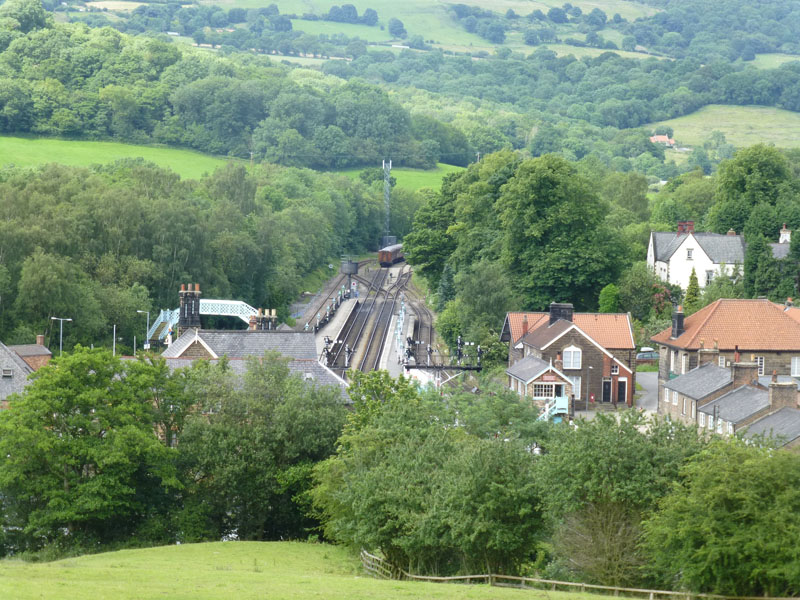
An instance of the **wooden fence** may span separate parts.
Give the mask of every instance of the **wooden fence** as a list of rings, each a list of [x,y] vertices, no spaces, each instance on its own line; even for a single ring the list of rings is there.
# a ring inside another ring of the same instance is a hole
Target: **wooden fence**
[[[584,592],[650,600],[669,600],[677,598],[687,600],[797,600],[789,598],[730,596],[671,591],[608,586],[496,574],[488,574],[442,577],[414,575],[392,565],[386,560],[362,550],[361,555],[362,564],[367,572],[377,578],[446,583],[461,583],[465,584],[482,583],[498,587],[506,587],[519,589]]]

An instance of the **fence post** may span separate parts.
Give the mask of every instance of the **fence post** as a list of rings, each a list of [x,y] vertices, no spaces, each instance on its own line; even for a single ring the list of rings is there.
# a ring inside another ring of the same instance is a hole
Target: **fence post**
[[[493,574],[489,574],[488,577],[488,582],[490,586],[494,586],[495,584],[494,576]]]

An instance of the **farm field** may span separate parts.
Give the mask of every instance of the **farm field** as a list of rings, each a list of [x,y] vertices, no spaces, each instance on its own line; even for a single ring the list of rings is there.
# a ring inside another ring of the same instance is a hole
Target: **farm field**
[[[143,158],[160,166],[169,168],[186,178],[199,178],[205,173],[211,173],[217,168],[223,166],[231,159],[212,156],[189,150],[165,147],[147,146],[98,141],[79,141],[50,138],[0,136],[0,167],[11,164],[20,167],[29,167],[52,162],[75,166],[88,166],[92,164],[103,164],[124,158]]]
[[[778,147],[789,148],[800,147],[800,114],[785,110],[767,107],[747,106],[709,105],[689,115],[643,126],[644,128],[651,129],[659,125],[665,125],[673,128],[675,138],[679,145],[700,146],[710,135],[712,131],[717,130],[725,134],[727,141],[737,147],[744,147],[759,143],[773,144]]]
[[[471,49],[476,50],[495,47],[491,43],[463,29],[447,12],[448,1],[442,0],[408,0],[399,3],[388,0],[356,0],[353,4],[361,15],[366,8],[373,8],[378,12],[380,23],[385,25],[392,16],[402,20],[409,35],[421,35],[427,40],[432,40],[443,48],[463,51]],[[611,17],[615,12],[630,20],[659,12],[655,8],[625,0],[591,0],[572,3],[588,13],[595,7],[601,8]],[[531,2],[524,0],[465,0],[466,4],[482,7],[503,14],[510,8],[521,15],[526,15],[537,9],[547,12],[551,7],[559,7],[564,3],[559,0],[539,0]],[[293,14],[313,13],[319,15],[327,13],[331,6],[342,4],[336,0],[275,0],[282,14]],[[373,42],[387,39],[388,33],[379,28],[337,23],[332,30],[347,33],[343,27],[356,27],[360,33],[352,33]],[[226,8],[234,7],[253,8],[263,6],[262,0],[199,0],[203,3],[216,4]],[[295,27],[300,30],[316,34],[308,25],[329,25],[323,22],[295,21]],[[367,38],[364,30],[375,30],[370,35],[377,39]],[[318,33],[328,33],[326,28]]]
[[[754,66],[758,68],[769,69],[777,68],[784,63],[795,61],[800,61],[800,56],[780,53],[757,54],[755,60],[744,63]]]
[[[415,190],[426,187],[438,189],[444,176],[450,173],[463,171],[463,167],[461,167],[439,163],[436,169],[427,170],[406,168],[400,167],[392,168],[391,175],[397,179],[397,187],[409,190]],[[365,169],[361,168],[355,168],[338,171],[343,174],[354,179],[358,177],[359,173]]]
[[[363,573],[359,560],[341,548],[327,545],[289,542],[229,542],[223,543],[193,544],[114,552],[67,559],[49,563],[28,563],[11,560],[0,561],[0,597],[18,600],[49,599],[91,600],[106,599],[118,600],[159,598],[203,600],[230,598],[241,600],[268,598],[272,600],[324,598],[328,600],[370,600],[374,598],[393,600],[416,598],[451,600],[469,599],[480,600],[526,599],[579,600],[594,597],[586,594],[491,588],[485,585],[460,585],[376,580]]]

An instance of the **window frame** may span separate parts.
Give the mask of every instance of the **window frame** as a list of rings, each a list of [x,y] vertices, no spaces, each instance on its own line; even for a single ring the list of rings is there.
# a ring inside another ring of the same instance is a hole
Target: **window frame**
[[[582,349],[576,346],[572,345],[562,350],[562,365],[564,370],[578,370],[582,369]],[[570,359],[568,364],[567,358],[568,352]],[[577,356],[577,366],[575,365],[576,361]]]
[[[619,373],[619,365],[617,364],[612,364],[611,367],[611,375],[618,375]]]
[[[699,415],[700,413],[699,423],[701,428],[705,428],[706,424],[706,416],[704,412],[700,412]]]
[[[567,376],[572,386],[573,394],[575,398],[580,399],[582,392],[582,379],[580,375],[576,376]],[[577,388],[577,394],[576,391],[576,386]]]
[[[677,406],[678,402],[678,392],[673,390],[672,395],[672,404],[675,406]]]
[[[755,361],[758,366],[758,375],[760,376],[764,376],[765,372],[765,357],[763,356],[756,356]]]
[[[687,248],[686,251],[686,259],[689,260],[693,260],[693,252],[694,248]]]
[[[533,398],[551,398],[551,399],[555,397],[555,384],[551,383],[533,383]],[[549,394],[538,394],[537,390],[542,392],[543,388],[549,388]]]
[[[791,377],[800,377],[800,356],[796,356],[791,358]],[[795,368],[797,364],[797,369]]]

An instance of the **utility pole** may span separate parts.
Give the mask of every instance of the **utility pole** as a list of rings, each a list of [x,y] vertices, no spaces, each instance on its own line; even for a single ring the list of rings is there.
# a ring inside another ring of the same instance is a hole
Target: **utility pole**
[[[384,193],[385,215],[385,230],[384,234],[386,242],[390,234],[390,200],[391,188],[390,181],[392,162],[390,159],[389,161],[383,160],[384,184]]]
[[[63,355],[63,325],[64,321],[71,322],[73,318],[67,318],[51,317],[51,320],[58,320],[60,323],[59,347],[59,355]]]

